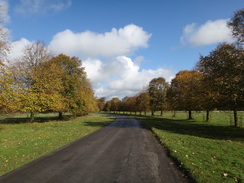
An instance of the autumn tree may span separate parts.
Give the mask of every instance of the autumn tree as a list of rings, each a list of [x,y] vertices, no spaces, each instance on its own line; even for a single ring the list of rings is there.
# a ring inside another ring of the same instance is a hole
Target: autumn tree
[[[130,113],[135,112],[135,114],[137,110],[136,101],[136,97],[135,96],[133,97],[127,97],[125,101],[124,99],[124,104],[126,111],[129,111]]]
[[[146,112],[150,110],[150,99],[149,95],[147,91],[143,91],[145,92],[142,92],[136,96],[136,103],[137,109],[140,113],[144,111],[145,116],[146,114]]]
[[[120,103],[120,111],[123,111],[124,112],[128,110],[126,104],[126,103],[129,98],[128,96],[127,96],[123,98]]]
[[[19,110],[25,112],[30,112],[30,122],[34,121],[35,113],[42,112],[48,107],[43,104],[54,96],[47,94],[51,92],[44,89],[49,87],[55,89],[55,84],[57,83],[55,79],[56,76],[51,76],[50,79],[45,80],[45,77],[49,77],[49,73],[55,73],[56,71],[55,66],[48,65],[47,67],[44,63],[45,61],[46,63],[51,56],[48,51],[43,42],[38,41],[25,47],[23,51],[23,56],[16,63],[11,66],[14,76],[16,83],[18,83],[18,93],[21,99],[21,105]],[[47,91],[46,95],[43,94]],[[50,81],[53,80],[53,83]]]
[[[31,73],[39,64],[40,64],[51,59],[52,57],[52,56],[49,50],[45,45],[44,43],[40,41],[37,41],[33,43],[26,46],[23,51],[23,56],[20,61],[22,65],[24,65],[25,68],[29,68]]]
[[[3,113],[15,112],[18,111],[20,104],[20,98],[21,94],[20,90],[19,83],[17,83],[14,77],[14,70],[10,70],[12,69],[6,65],[5,66],[1,65],[3,66],[0,66],[0,112]]]
[[[232,34],[236,39],[237,37],[238,42],[241,44],[243,44],[244,42],[244,9],[239,9],[241,10],[236,11],[234,15],[230,21],[229,20],[228,25],[232,30]]]
[[[113,112],[119,111],[120,106],[121,102],[119,98],[115,97],[111,99],[111,104],[110,111],[115,111]]]
[[[22,105],[23,105],[22,111],[27,112],[31,111],[31,114],[49,111],[57,111],[63,108],[64,105],[64,101],[60,93],[63,89],[63,87],[61,81],[61,77],[63,73],[62,70],[58,69],[57,65],[48,61],[41,63],[35,68],[35,69],[31,76],[31,80],[33,83],[27,89],[24,94],[23,99]],[[31,121],[34,121],[34,116],[31,116]]]
[[[0,5],[0,112],[7,112],[9,109],[10,105],[10,101],[13,100],[13,88],[10,86],[12,86],[14,81],[12,77],[11,78],[11,73],[9,72],[8,67],[4,64],[6,60],[6,56],[9,50],[10,42],[9,44],[8,37],[8,33],[7,29],[3,26],[4,20],[4,15],[6,11],[6,7],[1,4]]]
[[[152,111],[152,115],[154,115],[154,112],[158,110],[160,110],[162,116],[162,112],[165,108],[166,104],[166,94],[169,87],[169,85],[164,78],[160,77],[159,78],[155,78],[153,79],[149,82],[148,91],[150,99],[150,106]]]
[[[94,92],[91,85],[90,81],[89,81],[86,77],[82,79],[84,79],[85,80],[81,82],[81,90],[77,91],[80,93],[77,96],[80,101],[80,104],[84,105],[77,108],[78,109],[77,113],[82,114],[86,114],[92,112],[98,112],[99,110],[98,106],[97,105],[97,101],[95,97],[94,96]]]
[[[188,111],[188,119],[193,119],[192,115],[192,111],[195,110],[199,110],[201,109],[201,105],[203,98],[203,93],[201,85],[203,74],[197,71],[192,71],[184,70],[177,73],[175,78],[172,81],[169,89],[167,95],[169,101],[171,105],[174,110],[184,110]]]
[[[111,108],[111,101],[109,100],[108,102],[107,100],[104,106],[103,110],[107,112],[112,111],[110,110]]]
[[[102,98],[97,99],[97,104],[100,111],[102,111],[104,107],[106,100],[106,98],[104,97],[100,97]]]
[[[83,67],[82,66],[82,62],[76,57],[70,57],[63,54],[61,54],[51,59],[50,61],[55,63],[59,65],[59,67],[64,73],[62,77],[62,83],[63,89],[61,92],[61,94],[64,100],[64,103],[65,107],[61,110],[59,112],[59,118],[62,119],[62,116],[63,112],[71,112],[75,114],[77,113],[81,113],[91,111],[96,111],[98,110],[95,98],[94,99],[94,94]]]
[[[203,73],[206,77],[208,84],[211,86],[212,90],[218,94],[218,107],[224,109],[228,109],[233,110],[235,126],[238,126],[238,120],[237,111],[243,109],[244,103],[244,52],[243,47],[227,44],[221,44],[207,56],[201,56],[200,60],[197,64],[198,70]]]

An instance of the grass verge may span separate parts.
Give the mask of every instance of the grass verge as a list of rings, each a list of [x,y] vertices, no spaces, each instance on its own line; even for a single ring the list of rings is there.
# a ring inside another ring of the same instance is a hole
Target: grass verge
[[[88,116],[80,117],[66,121],[59,121],[51,120],[56,117],[54,117],[50,114],[43,115],[39,115],[38,122],[32,123],[18,123],[18,121],[22,122],[27,119],[23,115],[11,117],[9,115],[6,120],[2,115],[0,118],[4,123],[0,123],[0,176],[27,163],[59,148],[75,140],[95,131],[109,123],[113,120],[113,117],[99,114],[89,114]],[[44,119],[49,122],[44,122],[43,118]],[[11,123],[11,118],[12,120],[15,123]]]
[[[167,114],[163,117],[158,116],[154,117],[143,116],[145,117],[136,116],[136,118],[153,131],[154,133],[161,142],[168,150],[170,156],[177,160],[180,166],[189,173],[192,178],[197,182],[202,183],[208,182],[209,183],[223,182],[227,183],[232,182],[244,182],[244,160],[244,128],[237,128],[226,126],[229,122],[223,125],[219,122],[213,122],[209,123],[190,120],[192,121],[176,118],[165,117]]]

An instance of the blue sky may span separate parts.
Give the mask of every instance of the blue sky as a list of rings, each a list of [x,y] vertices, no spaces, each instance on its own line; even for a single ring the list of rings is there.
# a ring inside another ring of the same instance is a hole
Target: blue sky
[[[5,26],[10,30],[10,38],[13,43],[11,58],[19,57],[24,46],[35,41],[40,40],[44,41],[51,51],[55,54],[63,53],[72,56],[78,56],[83,62],[89,79],[90,79],[97,97],[117,97],[132,96],[144,89],[152,78],[163,76],[168,82],[181,70],[188,70],[192,69],[198,60],[200,55],[206,55],[220,43],[224,41],[229,42],[233,41],[226,23],[233,15],[235,11],[244,7],[244,0],[140,0],[10,0],[6,1],[2,0],[0,2],[7,7]]]

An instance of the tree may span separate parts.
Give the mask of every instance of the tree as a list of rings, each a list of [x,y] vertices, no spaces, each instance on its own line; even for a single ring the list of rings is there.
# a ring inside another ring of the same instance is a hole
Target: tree
[[[126,106],[126,111],[129,111],[130,113],[135,112],[135,114],[137,110],[136,101],[136,97],[128,97],[124,102],[125,108]]]
[[[130,97],[127,96],[123,98],[121,102],[120,109],[120,110],[124,112],[127,111],[128,111],[127,101]]]
[[[113,99],[112,97],[110,110],[116,112],[114,111],[118,111],[120,107],[121,102],[119,98],[115,97]]]
[[[59,118],[62,119],[63,115],[62,117],[63,112],[71,112],[75,114],[77,113],[81,113],[91,111],[98,111],[97,106],[93,91],[89,82],[86,76],[86,74],[83,67],[81,67],[82,63],[77,57],[70,57],[63,54],[61,54],[51,59],[51,62],[58,64],[60,68],[64,71],[64,73],[62,77],[62,83],[63,89],[61,92],[62,97],[64,98],[64,102],[65,106],[62,110],[59,111]]]
[[[202,56],[197,64],[197,69],[205,75],[208,82],[214,92],[218,94],[217,103],[219,108],[233,110],[235,126],[237,127],[238,123],[237,110],[243,109],[244,103],[244,52],[243,47],[227,44],[221,44],[207,56],[204,57]]]
[[[136,104],[137,108],[140,113],[140,115],[143,110],[145,115],[146,115],[146,112],[150,110],[150,98],[148,92],[144,91],[145,92],[141,92],[136,98]]]
[[[14,70],[10,70],[12,69],[6,65],[2,65],[1,67],[0,65],[0,112],[3,113],[15,112],[19,110],[20,102],[20,95],[21,97],[20,87],[19,83],[17,83],[14,77]]]
[[[35,70],[31,76],[31,81],[33,82],[25,91],[24,95],[22,95],[22,104],[23,106],[22,111],[27,112],[31,111],[31,117],[30,121],[34,121],[34,116],[32,116],[36,113],[48,111],[57,111],[63,108],[64,106],[64,101],[60,93],[62,91],[63,87],[61,81],[61,77],[63,73],[62,70],[58,69],[58,67],[56,64],[49,62],[43,62],[36,67]]]
[[[99,111],[99,108],[98,108],[96,99],[95,99],[93,90],[91,85],[88,79],[85,77],[81,84],[81,88],[80,90],[76,90],[78,91],[77,100],[79,102],[76,102],[77,106],[75,111],[73,112],[80,113],[84,113],[95,112]]]
[[[104,97],[97,99],[97,104],[100,111],[102,111],[104,107],[106,99],[107,98]]]
[[[48,65],[44,64],[51,56],[46,48],[42,42],[36,41],[38,42],[28,45],[24,50],[24,56],[16,63],[12,67],[12,73],[14,74],[14,78],[19,87],[18,88],[18,93],[20,98],[21,104],[19,110],[25,112],[30,112],[30,122],[33,122],[34,120],[35,113],[42,112],[48,108],[45,103],[49,100],[51,100],[50,97],[55,97],[55,95],[48,95],[55,91],[56,82],[56,78],[55,80],[56,75],[49,77],[50,73],[54,73],[57,71],[54,65]],[[47,91],[48,86],[54,90],[52,91]],[[48,77],[50,79],[44,79]],[[50,81],[53,80],[53,83]]]
[[[236,11],[232,19],[228,22],[228,26],[232,29],[232,35],[237,38],[238,42],[242,44],[243,44],[244,40],[244,9],[239,9],[241,10]]]
[[[200,90],[201,90],[201,94],[202,100],[200,105],[202,110],[203,109],[206,110],[206,122],[209,122],[210,118],[210,111],[214,110],[217,106],[217,104],[216,106],[219,97],[218,93],[215,91],[213,89],[209,83],[209,82],[206,76],[204,75],[203,74],[202,79],[199,84]]]
[[[159,78],[155,78],[150,81],[149,84],[148,91],[150,99],[150,104],[152,112],[152,115],[154,115],[154,113],[156,110],[160,110],[162,116],[162,112],[165,108],[166,104],[166,93],[169,87],[169,85],[165,80],[164,78],[160,77]]]
[[[112,111],[110,110],[111,106],[111,101],[107,101],[104,106],[104,109],[103,110],[107,112]]]
[[[51,53],[50,52],[43,42],[39,41],[36,42],[31,44],[30,44],[25,47],[23,51],[23,56],[20,61],[21,65],[31,72],[40,64],[46,61],[49,61],[52,57]]]
[[[203,79],[203,74],[197,71],[191,71],[185,70],[177,73],[175,78],[174,78],[171,83],[169,91],[168,89],[167,97],[170,103],[172,108],[175,110],[184,110],[188,111],[188,119],[193,119],[192,116],[192,111],[195,110],[199,110],[201,109],[201,105],[203,98],[203,93],[201,85],[202,77]]]

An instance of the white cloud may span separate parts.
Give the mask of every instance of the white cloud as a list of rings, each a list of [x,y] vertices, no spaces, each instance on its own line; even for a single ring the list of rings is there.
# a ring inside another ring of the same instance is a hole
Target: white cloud
[[[48,12],[55,11],[55,12],[60,11],[71,6],[72,2],[72,0],[20,0],[20,4],[15,7],[15,11],[21,14],[35,14],[44,13]]]
[[[169,82],[176,74],[168,69],[160,68],[154,70],[146,69],[141,69],[140,65],[144,58],[139,55],[134,61],[127,56],[137,49],[148,46],[148,41],[151,35],[144,31],[141,27],[132,24],[119,29],[111,29],[113,31],[102,34],[98,34],[91,32],[74,33],[69,30],[56,34],[51,42],[50,41],[49,47],[57,54],[63,53],[72,56],[76,55],[83,59],[83,65],[92,84],[97,97],[106,97],[108,100],[115,96],[121,98],[127,96],[134,96],[148,86],[150,80],[156,77],[163,77]],[[23,48],[31,42],[24,38],[17,41],[12,42],[12,49],[9,58],[13,59],[21,57]],[[106,57],[98,59],[101,56]]]
[[[24,38],[19,39],[21,40],[11,42],[10,54],[9,52],[8,57],[8,61],[9,59],[12,63],[13,62],[17,59],[22,57],[23,55],[23,51],[26,46],[32,43],[32,42]]]
[[[140,65],[136,63],[137,58],[133,62],[129,57],[123,56],[119,56],[105,63],[97,59],[92,59],[90,58],[84,61],[83,60],[83,65],[87,73],[89,79],[90,79],[95,91],[95,94],[99,97],[105,97],[109,99],[116,96],[117,97],[122,98],[126,96],[133,96],[140,92],[146,87],[147,87],[151,79],[158,77],[164,77],[168,81],[174,78],[175,74],[171,71],[167,69],[161,68],[154,70],[150,70],[144,69],[140,72]]]
[[[181,43],[184,44],[189,44],[193,46],[203,46],[208,45],[225,42],[231,43],[233,40],[231,33],[231,31],[228,27],[227,25],[228,19],[218,19],[220,20],[211,21],[207,21],[205,24],[198,26],[194,23],[188,25],[184,27],[183,34],[181,38]]]
[[[58,54],[62,53],[70,55],[75,55],[83,57],[99,57],[97,56],[109,57],[121,55],[127,55],[139,48],[144,48],[148,47],[148,41],[151,35],[144,31],[142,27],[137,26],[133,24],[131,24],[117,30],[118,29],[112,28],[111,32],[107,32],[102,34],[100,34],[88,31],[79,33],[75,33],[68,29],[55,35],[50,43],[50,47],[53,52]]]
[[[5,23],[9,22],[10,16],[9,18],[8,11],[8,6],[9,8],[8,1],[6,0],[0,0],[0,23]]]

